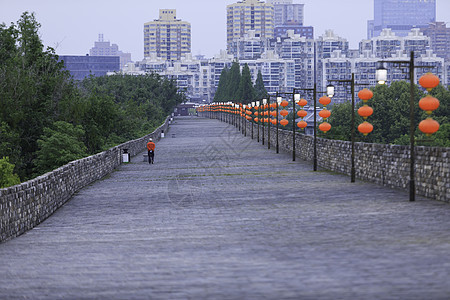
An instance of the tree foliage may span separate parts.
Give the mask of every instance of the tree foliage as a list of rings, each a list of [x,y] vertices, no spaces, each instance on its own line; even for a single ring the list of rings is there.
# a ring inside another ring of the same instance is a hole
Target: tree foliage
[[[83,142],[83,138],[85,133],[80,125],[76,126],[63,121],[57,121],[52,126],[52,128],[44,128],[44,133],[38,141],[39,150],[36,152],[37,156],[35,161],[36,167],[36,171],[40,174],[45,173],[69,162],[75,160],[85,157],[87,154],[87,149]]]
[[[224,68],[221,73],[221,74],[218,86],[214,99],[215,102],[226,102],[231,101],[241,103],[249,103],[256,100],[260,100],[267,97],[268,94],[265,88],[261,72],[259,70],[255,85],[253,85],[251,75],[250,69],[246,63],[242,70],[241,74],[239,64],[236,60],[232,65],[231,69]]]
[[[268,93],[264,85],[264,83],[261,71],[259,69],[257,76],[257,77],[254,88],[255,88],[255,99],[261,99],[266,98],[268,97]]]
[[[230,99],[228,97],[227,87],[229,72],[228,68],[225,67],[222,71],[220,77],[218,85],[217,90],[214,96],[214,102],[228,102]]]
[[[82,155],[93,154],[128,140],[137,138],[150,132],[161,123],[177,104],[186,100],[184,94],[179,93],[175,82],[155,74],[143,76],[126,76],[118,75],[107,77],[91,77],[79,82],[75,82],[59,60],[53,49],[48,47],[45,50],[39,35],[40,25],[33,14],[25,12],[16,24],[6,25],[0,23],[0,157],[7,156],[21,180],[28,180],[34,176]],[[46,157],[51,147],[55,147],[53,157],[66,157],[53,164],[47,161],[54,159],[50,156]],[[75,143],[74,137],[81,152],[76,151],[68,146]],[[61,144],[57,143],[55,137],[62,138]]]
[[[252,82],[250,70],[248,66],[248,64],[245,64],[243,68],[240,80],[238,93],[237,94],[236,98],[241,100],[244,103],[249,103],[255,100],[255,95],[256,95],[254,87]]]
[[[227,98],[235,102],[239,102],[242,103],[242,101],[239,97],[239,87],[241,79],[240,67],[238,62],[234,61],[232,64],[229,74],[227,82],[227,92],[226,94]]]
[[[14,174],[14,165],[10,163],[9,164],[9,159],[8,157],[4,157],[0,159],[0,188],[5,188],[10,186],[15,185],[20,183],[20,179],[18,175]]]

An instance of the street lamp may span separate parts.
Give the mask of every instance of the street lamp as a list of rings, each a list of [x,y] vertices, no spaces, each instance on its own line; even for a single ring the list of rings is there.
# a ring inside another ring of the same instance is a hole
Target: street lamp
[[[262,101],[263,107],[263,116],[264,116],[262,124],[263,125],[262,130],[262,145],[264,145],[265,136],[264,135],[265,129],[266,113],[265,111],[267,103],[267,99],[265,97]]]
[[[300,94],[298,93],[296,93],[296,89],[294,87],[293,92],[293,119],[292,123],[293,133],[293,161],[295,161],[296,153],[296,140],[295,133],[296,133],[295,129],[296,123],[295,125],[296,107],[296,102],[297,104],[300,100]]]
[[[334,85],[330,84],[328,86],[327,84],[326,93],[329,98],[332,98],[333,97],[335,93],[335,89]]]
[[[259,124],[261,119],[260,112],[260,101],[255,101],[257,102],[252,102],[253,106],[254,106],[256,111],[255,114],[256,116],[255,120],[257,124],[257,141],[259,144],[259,130],[260,124]]]
[[[278,113],[278,109],[282,101],[282,97],[278,95],[280,94],[277,91],[276,96],[276,120],[275,118],[276,124],[276,153],[279,153],[279,130]]]
[[[410,60],[408,61],[400,60],[396,61],[392,60],[386,61],[380,61],[381,64],[387,63],[391,63],[396,64],[405,65],[409,68],[410,90],[410,181],[409,179],[410,191],[409,193],[410,197],[410,202],[415,201],[415,155],[414,151],[415,143],[415,125],[414,120],[415,114],[414,110],[415,106],[415,93],[414,72],[415,68],[435,68],[432,66],[415,66],[414,51],[410,51]],[[376,69],[376,80],[381,84],[385,84],[387,80],[387,70],[383,67]]]
[[[344,83],[350,83],[351,85],[352,104],[351,127],[351,182],[355,182],[356,173],[355,168],[355,76],[353,72],[350,80],[329,80],[332,81]],[[334,88],[330,83],[329,87],[328,85],[326,90],[330,92],[329,97],[332,97],[334,94]],[[368,85],[366,84],[356,84],[359,85]]]

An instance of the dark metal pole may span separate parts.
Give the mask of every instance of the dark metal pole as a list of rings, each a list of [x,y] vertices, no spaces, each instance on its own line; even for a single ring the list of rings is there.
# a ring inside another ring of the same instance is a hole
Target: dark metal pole
[[[258,104],[257,106],[257,110],[256,110],[258,113],[258,117],[257,115],[258,120],[257,125],[257,141],[259,144],[260,136],[260,132],[259,132],[261,116],[260,115],[260,107]],[[259,104],[261,105],[261,103]]]
[[[355,77],[353,72],[352,75],[351,83],[352,103],[352,108],[351,127],[351,182],[355,182]]]
[[[317,111],[316,113],[317,107],[317,86],[315,82],[314,84],[313,94],[314,102],[314,141],[313,145],[314,143],[313,165],[313,171],[317,171]]]
[[[251,119],[250,123],[251,121],[251,139],[255,138],[254,137],[254,125],[253,127],[254,123],[253,117],[252,115],[254,114],[250,115],[252,119]],[[251,110],[253,108],[250,108],[250,112]]]
[[[268,97],[268,107],[269,115],[268,130],[268,140],[267,138],[268,149],[270,149],[270,129],[271,125],[270,127],[271,122],[269,121],[271,121],[270,114],[271,110],[270,112],[270,94]]]
[[[265,143],[265,136],[264,138],[265,130],[265,124],[264,119],[263,117],[262,126],[262,145],[266,144]],[[263,114],[264,116],[265,112],[265,107],[264,109],[265,104],[263,102],[262,106],[263,104],[263,110],[262,108]]]
[[[276,94],[276,125],[276,153],[279,153],[279,134],[278,130],[279,126],[278,117],[278,91]]]
[[[241,120],[240,116],[241,118],[240,109],[240,104],[237,109],[238,119],[239,127],[239,131],[241,131],[241,122],[242,124]]]
[[[410,56],[410,75],[409,73],[410,79],[410,201],[415,201],[415,154],[414,150],[415,142],[415,135],[414,137],[415,129],[414,114],[415,104],[414,106],[415,98],[415,89],[414,84],[415,80],[414,75],[414,71],[415,67],[414,62],[414,51],[411,51]]]
[[[293,119],[292,123],[293,143],[293,161],[295,161],[296,157],[296,140],[295,136],[296,132],[295,127],[296,123],[295,125],[296,106],[295,99],[295,87],[293,90],[292,100],[293,106]]]

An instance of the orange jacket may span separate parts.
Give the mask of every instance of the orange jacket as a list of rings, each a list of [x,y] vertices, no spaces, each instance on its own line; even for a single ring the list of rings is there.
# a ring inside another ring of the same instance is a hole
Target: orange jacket
[[[154,142],[149,142],[148,141],[147,146],[148,151],[155,151],[155,148],[156,146]]]

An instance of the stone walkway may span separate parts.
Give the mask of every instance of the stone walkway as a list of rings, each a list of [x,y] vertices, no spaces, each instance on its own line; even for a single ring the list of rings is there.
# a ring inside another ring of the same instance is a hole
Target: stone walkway
[[[450,204],[419,198],[413,203],[408,202],[408,193],[363,182],[350,183],[349,177],[323,171],[313,172],[311,163],[301,161],[293,162],[289,153],[277,154],[240,133],[229,125],[215,120],[178,117],[163,140],[157,143],[156,160],[154,166],[142,161],[142,155],[133,158],[132,163],[120,166],[114,173],[79,192],[74,198],[42,224],[24,235],[0,245],[0,299],[450,299]]]

